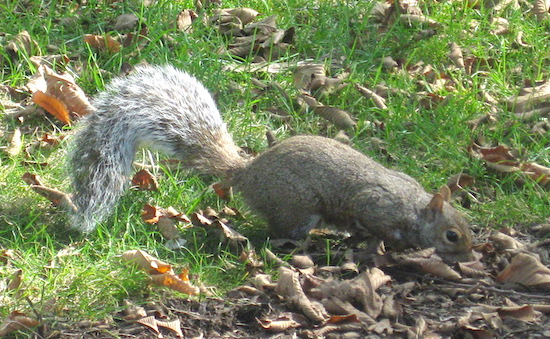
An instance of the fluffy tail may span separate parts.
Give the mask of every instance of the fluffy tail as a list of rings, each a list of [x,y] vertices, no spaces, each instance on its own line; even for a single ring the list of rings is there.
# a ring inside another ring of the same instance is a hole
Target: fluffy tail
[[[216,106],[208,91],[194,78],[186,73],[169,66],[140,67],[130,76],[116,79],[101,93],[94,100],[95,112],[84,118],[72,140],[69,152],[69,166],[71,173],[74,192],[73,199],[76,209],[72,214],[72,226],[80,231],[89,232],[95,228],[97,223],[110,214],[128,183],[134,156],[138,147],[146,147],[158,150],[167,155],[181,160],[184,165],[201,172],[226,177],[244,166],[246,162],[229,134]]]
[[[72,148],[69,153],[69,165],[71,169],[71,174],[74,193],[72,199],[77,210],[71,213],[71,221],[72,227],[86,233],[94,230],[97,224],[108,216],[125,190],[132,167],[133,158],[135,153],[135,141],[115,139],[110,141],[112,134],[104,130],[101,136],[93,125],[95,119],[88,119],[82,129],[73,137]],[[103,143],[97,142],[98,137],[106,141]]]

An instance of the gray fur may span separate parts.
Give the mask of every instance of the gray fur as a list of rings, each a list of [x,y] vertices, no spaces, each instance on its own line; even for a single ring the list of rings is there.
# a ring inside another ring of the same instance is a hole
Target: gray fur
[[[366,231],[400,249],[414,247],[435,247],[440,254],[451,260],[470,258],[471,237],[468,224],[458,212],[445,202],[440,210],[429,206],[433,196],[428,193],[412,178],[406,174],[388,169],[350,147],[332,139],[314,136],[300,136],[287,139],[260,155],[246,167],[235,174],[234,183],[236,190],[240,192],[250,206],[266,218],[275,237],[302,237],[311,229],[324,222],[347,230]],[[456,231],[461,239],[456,243],[449,243],[445,237],[447,230]]]
[[[73,226],[84,232],[92,231],[96,224],[112,212],[128,181],[135,152],[138,147],[147,146],[179,159],[191,168],[223,177],[230,181],[253,209],[267,219],[272,233],[277,237],[299,237],[323,223],[330,223],[345,229],[368,232],[392,244],[397,248],[420,247],[435,247],[441,255],[450,260],[470,259],[471,255],[471,236],[468,225],[461,215],[442,199],[450,194],[430,195],[412,178],[402,173],[388,169],[348,146],[327,138],[311,136],[289,138],[249,162],[241,156],[240,150],[233,142],[208,91],[191,76],[170,66],[138,68],[135,73],[127,77],[115,79],[93,102],[96,111],[84,119],[72,142],[70,160],[77,212],[73,214]],[[449,241],[449,231],[456,233],[457,241]]]
[[[181,160],[187,166],[208,174],[223,175],[241,166],[244,160],[239,154],[240,150],[234,143],[209,92],[193,77],[171,66],[148,66],[139,68],[131,75],[114,79],[104,92],[99,93],[93,101],[95,111],[83,119],[71,143],[69,158],[74,192],[73,201],[78,210],[73,216],[72,224],[74,228],[84,232],[89,232],[112,211],[127,185],[135,153],[139,147],[146,147],[158,150],[167,155]]]

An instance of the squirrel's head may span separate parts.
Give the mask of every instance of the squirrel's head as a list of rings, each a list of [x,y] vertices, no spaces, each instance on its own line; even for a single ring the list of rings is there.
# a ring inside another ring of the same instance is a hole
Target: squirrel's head
[[[451,193],[447,186],[443,186],[438,193],[434,194],[425,210],[425,220],[427,226],[421,236],[422,237],[423,247],[435,247],[438,254],[446,261],[468,261],[473,260],[472,245],[472,236],[469,224],[460,213],[449,204]]]

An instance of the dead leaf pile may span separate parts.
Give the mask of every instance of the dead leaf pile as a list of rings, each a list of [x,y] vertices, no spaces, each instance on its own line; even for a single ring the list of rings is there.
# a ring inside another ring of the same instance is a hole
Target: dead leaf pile
[[[494,147],[484,147],[474,144],[469,147],[469,153],[475,158],[484,161],[487,166],[488,167],[500,173],[505,173],[520,172],[541,184],[542,185],[546,185],[550,180],[550,168],[531,162],[521,161],[518,157],[518,153],[505,146],[501,145]]]
[[[234,57],[251,60],[254,63],[263,63],[276,60],[282,56],[286,55],[290,49],[294,40],[295,29],[292,27],[288,29],[282,29],[277,27],[276,20],[276,16],[270,16],[256,22],[256,19],[259,14],[256,10],[249,8],[232,8],[215,10],[212,16],[208,18],[209,24],[217,28],[220,33],[228,36],[231,40],[227,47],[222,47],[219,51],[220,54],[228,54]]]
[[[417,0],[407,0],[393,1],[387,0],[389,1],[377,2],[371,11],[371,15],[375,22],[379,23],[379,31],[384,32],[397,21],[399,21],[405,25],[411,27],[425,26],[432,28],[437,28],[441,26],[440,23],[424,15],[421,8],[417,6],[419,4]]]

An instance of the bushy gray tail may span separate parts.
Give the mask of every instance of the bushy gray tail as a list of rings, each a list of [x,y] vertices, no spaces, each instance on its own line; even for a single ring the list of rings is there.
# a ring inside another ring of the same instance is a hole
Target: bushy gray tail
[[[124,191],[131,173],[133,159],[138,147],[145,147],[158,150],[167,155],[179,159],[186,166],[204,173],[225,176],[244,166],[246,162],[229,134],[211,95],[203,85],[190,75],[171,66],[147,66],[139,68],[130,76],[113,80],[111,84],[94,98],[95,111],[83,119],[71,143],[69,154],[69,163],[74,191],[73,202],[76,206],[72,222],[73,227],[84,232],[91,232],[98,222],[110,214]]]
[[[116,136],[108,130],[100,130],[94,126],[94,119],[92,115],[84,124],[83,128],[73,137],[72,146],[69,153],[69,159],[74,193],[72,199],[77,209],[71,214],[72,227],[84,232],[89,232],[94,230],[98,222],[106,218],[112,211],[118,200],[125,190],[131,170],[136,147],[135,140],[127,139]]]

